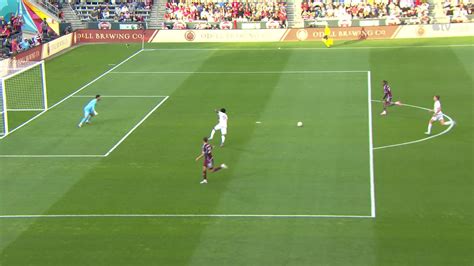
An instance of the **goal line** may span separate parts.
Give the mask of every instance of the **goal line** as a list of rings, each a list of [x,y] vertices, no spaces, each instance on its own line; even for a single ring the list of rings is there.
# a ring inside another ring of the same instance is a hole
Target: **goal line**
[[[343,219],[373,219],[373,216],[355,215],[322,215],[300,214],[41,214],[37,215],[0,215],[0,219],[25,219],[48,218],[50,219],[55,218],[96,218],[265,218],[294,219],[319,219],[323,218],[336,219],[336,218]]]

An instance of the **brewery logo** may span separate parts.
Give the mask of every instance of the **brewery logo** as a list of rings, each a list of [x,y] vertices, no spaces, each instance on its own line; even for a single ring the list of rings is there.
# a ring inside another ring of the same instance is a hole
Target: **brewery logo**
[[[307,39],[308,37],[308,32],[306,31],[307,30],[301,29],[297,31],[296,36],[298,40],[303,41]]]
[[[188,41],[194,41],[195,37],[196,37],[194,32],[192,31],[186,31],[185,34],[185,39]]]
[[[112,29],[111,28],[112,26],[110,22],[108,22],[102,21],[104,22],[99,22],[98,24],[98,28],[102,30]]]

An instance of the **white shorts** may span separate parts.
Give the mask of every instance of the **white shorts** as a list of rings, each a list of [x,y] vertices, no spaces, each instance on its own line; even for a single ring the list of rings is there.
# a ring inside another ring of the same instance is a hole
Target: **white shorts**
[[[227,133],[227,127],[223,125],[219,124],[215,126],[214,129],[214,130],[218,131],[216,130],[221,130],[221,134],[224,135],[228,134]]]
[[[444,117],[442,113],[441,112],[437,114],[434,114],[431,119],[431,121],[439,121],[444,119]]]

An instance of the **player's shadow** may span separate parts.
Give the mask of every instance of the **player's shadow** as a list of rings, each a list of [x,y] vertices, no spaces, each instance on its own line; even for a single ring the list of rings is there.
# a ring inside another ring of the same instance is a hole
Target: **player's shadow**
[[[355,40],[351,40],[344,42],[343,43],[334,45],[335,47],[340,46],[350,45],[364,41],[365,40],[359,39]]]

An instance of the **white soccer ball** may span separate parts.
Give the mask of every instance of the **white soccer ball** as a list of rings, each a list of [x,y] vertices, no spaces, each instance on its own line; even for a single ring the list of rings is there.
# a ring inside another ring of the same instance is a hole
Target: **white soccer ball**
[[[304,126],[302,125],[304,124],[300,121],[301,122],[297,122],[297,126],[300,127]]]

